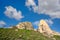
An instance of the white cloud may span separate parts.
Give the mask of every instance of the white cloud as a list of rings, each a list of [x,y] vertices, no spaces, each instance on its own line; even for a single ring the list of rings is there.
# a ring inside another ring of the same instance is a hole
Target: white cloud
[[[38,6],[36,6],[36,2],[35,4],[34,0],[27,0],[26,2],[26,6],[31,9],[34,9],[31,11],[37,12],[39,14],[43,14],[48,15],[52,18],[60,18],[60,0],[38,0]],[[29,7],[32,6],[32,8]]]
[[[52,23],[54,22],[50,19],[45,19],[46,22],[50,25],[54,24]]]
[[[32,23],[34,28],[34,30],[38,29],[39,21],[36,21]]]
[[[34,24],[32,25],[38,26],[39,22],[40,21],[36,21],[32,23]]]
[[[3,21],[0,21],[0,27],[5,27],[3,26],[7,24]]]
[[[11,6],[7,6],[4,8],[6,8],[5,12],[4,12],[6,16],[10,17],[8,18],[13,18],[17,20],[18,20],[24,17],[23,15],[22,17],[22,12],[21,11],[17,11],[16,9]]]
[[[40,15],[41,13],[44,14],[48,15],[53,18],[60,18],[60,1],[58,0],[38,0],[38,5],[39,3],[38,8]]]
[[[38,9],[38,5],[37,7],[35,2],[33,1],[35,0],[26,0],[25,5],[31,10],[32,8],[35,13]]]

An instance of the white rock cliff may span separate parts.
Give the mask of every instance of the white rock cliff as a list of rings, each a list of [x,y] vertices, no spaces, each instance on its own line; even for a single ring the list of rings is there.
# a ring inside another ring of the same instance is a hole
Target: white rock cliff
[[[52,30],[50,28],[46,21],[42,20],[40,20],[39,27],[38,26],[38,31],[43,34],[50,36],[56,35],[60,35],[59,33],[55,32]]]

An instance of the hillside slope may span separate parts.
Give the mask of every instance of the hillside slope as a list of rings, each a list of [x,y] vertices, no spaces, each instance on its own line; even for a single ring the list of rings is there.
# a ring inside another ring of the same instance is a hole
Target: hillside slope
[[[38,32],[32,30],[28,30],[18,29],[14,29],[4,28],[6,29],[0,28],[0,40],[54,40],[51,38],[47,38],[49,37],[44,36]],[[53,37],[56,37],[57,38],[56,36]],[[60,38],[60,37],[57,37],[59,38]],[[56,39],[58,40],[60,40],[58,39]]]

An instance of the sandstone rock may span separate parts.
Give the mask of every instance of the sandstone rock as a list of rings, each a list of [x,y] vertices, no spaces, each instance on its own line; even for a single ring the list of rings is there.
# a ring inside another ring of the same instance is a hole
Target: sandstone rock
[[[60,37],[60,33],[55,31],[53,31],[54,35],[59,35]]]
[[[39,32],[50,37],[51,36],[56,35],[60,35],[60,33],[54,31],[50,29],[50,28],[46,21],[42,20],[41,20],[39,24],[38,32]]]
[[[53,33],[53,32],[50,28],[48,24],[45,22],[47,21],[41,20],[39,24],[38,32],[39,31],[41,33],[48,35],[52,35]]]
[[[21,22],[23,23],[19,23],[16,27],[19,29],[22,29],[33,30],[33,26],[32,26],[31,22]]]

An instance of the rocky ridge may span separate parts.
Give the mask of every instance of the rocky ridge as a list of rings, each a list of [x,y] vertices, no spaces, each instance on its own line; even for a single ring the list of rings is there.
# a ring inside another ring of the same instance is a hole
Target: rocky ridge
[[[60,35],[60,33],[56,32],[52,30],[51,29],[45,20],[40,20],[40,22],[38,26],[38,30],[34,29],[31,22],[22,22],[17,25],[16,24],[16,28],[20,29],[24,29],[37,31],[43,34],[44,35],[51,37],[51,36],[56,35]]]

